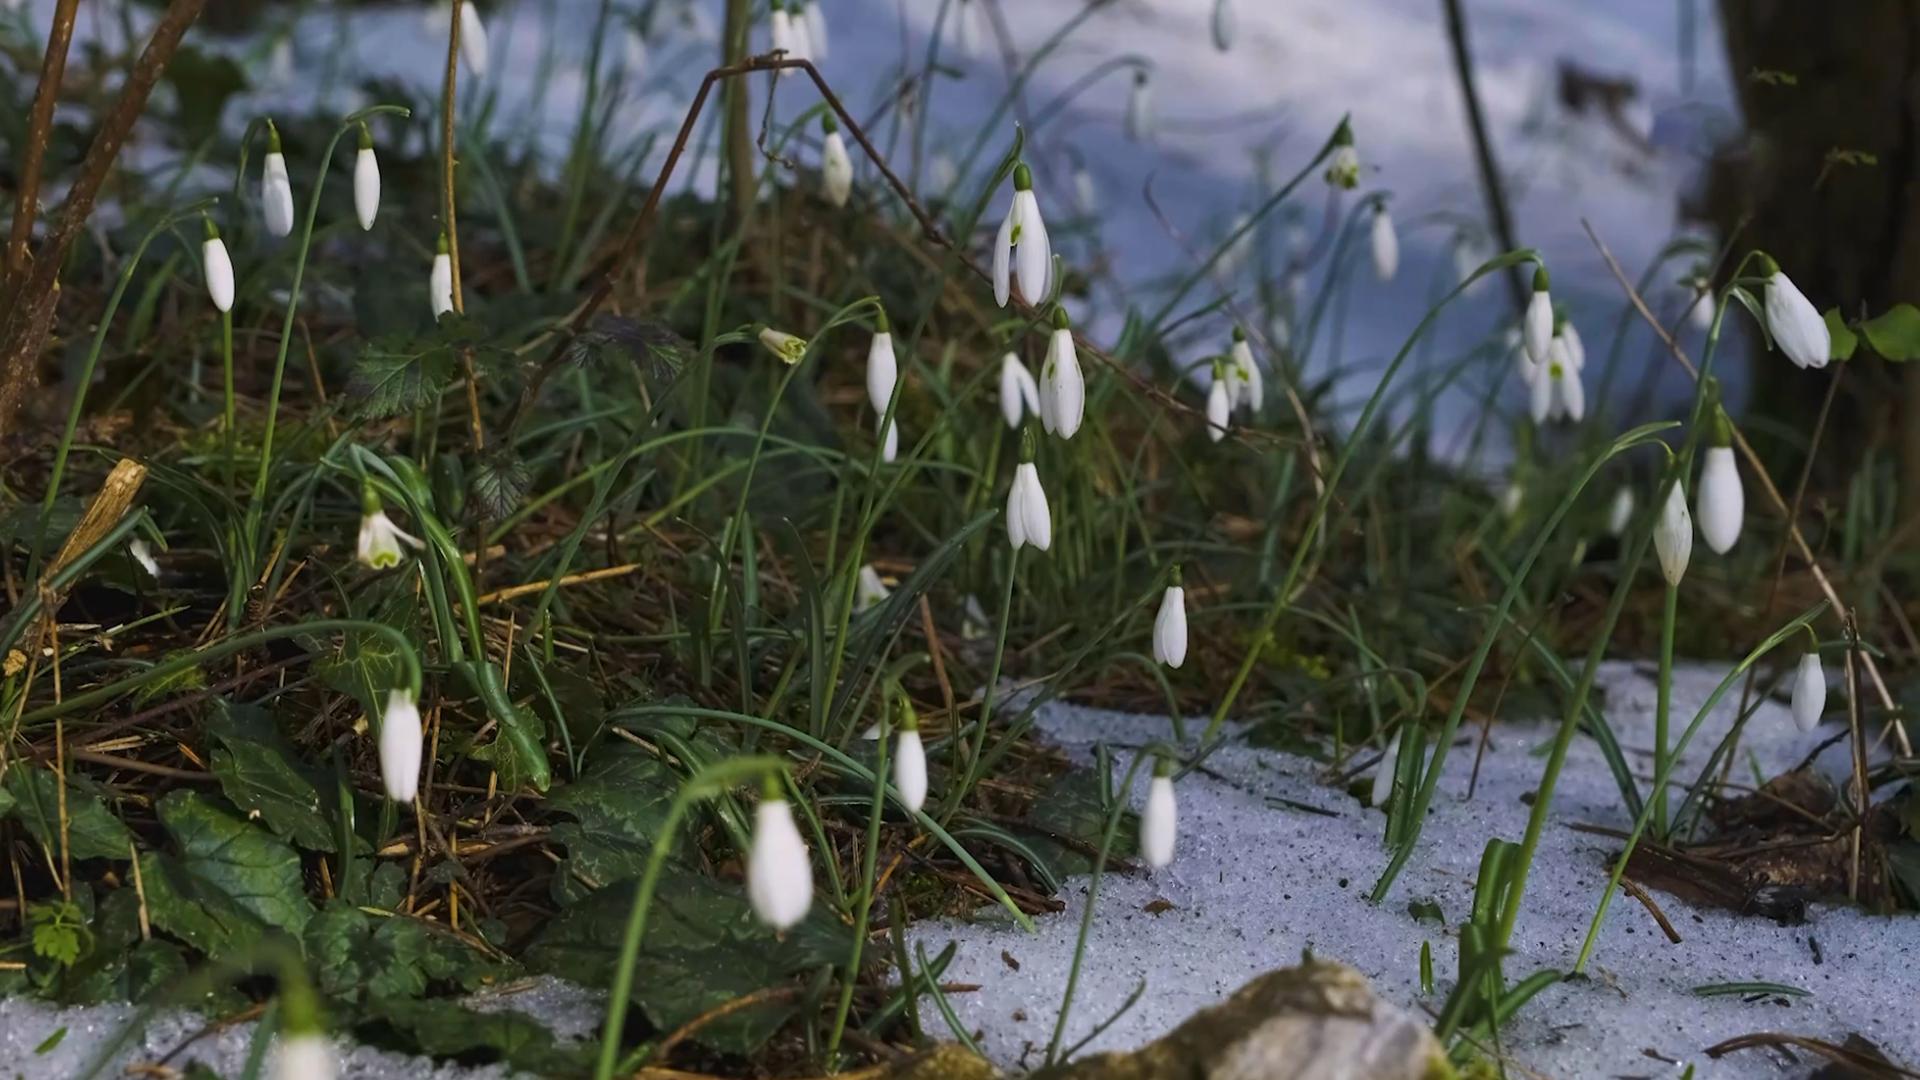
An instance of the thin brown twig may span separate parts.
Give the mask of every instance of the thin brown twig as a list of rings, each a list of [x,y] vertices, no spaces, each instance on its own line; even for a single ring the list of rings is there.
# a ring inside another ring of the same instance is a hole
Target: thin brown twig
[[[54,110],[64,78],[64,69],[76,19],[78,0],[57,0],[34,99],[30,110],[27,136],[18,171],[18,189],[6,254],[4,275],[0,275],[0,296],[9,294],[18,274],[26,268],[29,241],[38,209],[38,191],[47,147],[50,141]]]

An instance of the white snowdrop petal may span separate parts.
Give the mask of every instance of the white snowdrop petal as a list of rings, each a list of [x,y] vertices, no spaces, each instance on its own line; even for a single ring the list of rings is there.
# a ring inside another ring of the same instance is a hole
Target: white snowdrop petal
[[[1375,807],[1384,806],[1391,796],[1395,777],[1398,767],[1398,759],[1401,742],[1401,734],[1397,729],[1389,742],[1382,758],[1373,775],[1369,791],[1369,804]]]
[[[337,1073],[337,1062],[332,1048],[325,1036],[312,1032],[275,1037],[271,1076],[276,1080],[333,1080]]]
[[[1399,245],[1390,212],[1382,205],[1375,210],[1371,230],[1371,251],[1373,264],[1377,278],[1383,282],[1391,281],[1396,276],[1399,259]]]
[[[1036,413],[1041,410],[1038,387],[1033,376],[1016,354],[1009,352],[1003,356],[1000,380],[1000,404],[1003,416],[1009,428],[1017,431],[1025,414],[1030,411]]]
[[[228,251],[221,237],[211,237],[203,242],[204,273],[210,298],[218,310],[226,313],[232,309],[235,293],[234,273]]]
[[[893,762],[893,781],[907,810],[918,811],[924,805],[928,788],[927,765],[923,743],[919,731],[902,731],[897,738]]]
[[[1769,332],[1791,361],[1801,368],[1824,368],[1829,361],[1831,352],[1831,335],[1822,316],[1784,273],[1777,270],[1767,279],[1764,291],[1764,306]]]
[[[1085,396],[1084,377],[1071,330],[1064,328],[1055,328],[1050,343],[1049,357],[1046,367],[1048,393],[1043,399],[1043,406],[1050,402],[1050,408],[1042,411],[1051,415],[1051,430],[1068,440],[1078,431],[1084,418]]]
[[[856,612],[864,612],[884,601],[889,597],[890,593],[876,569],[871,564],[862,566],[858,574],[856,584],[855,607]]]
[[[1232,404],[1232,395],[1225,378],[1214,379],[1209,391],[1206,406],[1206,417],[1209,440],[1217,443],[1223,439],[1227,433]]]
[[[993,251],[992,277],[996,306],[1005,307],[1010,299],[1010,283],[1013,235],[1019,210],[1019,201],[1017,193],[1014,201],[1002,223],[997,235]]]
[[[354,204],[358,221],[364,231],[372,228],[378,212],[381,189],[381,180],[376,155],[372,148],[362,147],[356,154],[353,179]]]
[[[1726,554],[1737,541],[1742,527],[1744,512],[1744,494],[1732,447],[1716,447],[1707,448],[1699,483],[1696,510],[1701,536],[1716,554]]]
[[[1013,252],[1017,262],[1016,272],[1022,296],[1030,303],[1040,303],[1046,299],[1050,291],[1051,257],[1050,239],[1034,192],[1030,189],[1016,193],[1015,198],[1020,214],[1018,222],[1019,236]]]
[[[1827,685],[1818,654],[1810,651],[1801,658],[1797,669],[1793,688],[1791,710],[1795,725],[1803,732],[1811,732],[1817,727],[1825,709]]]
[[[1151,780],[1145,806],[1140,816],[1140,851],[1143,859],[1150,868],[1157,869],[1167,866],[1173,859],[1177,829],[1177,806],[1171,776],[1154,776]]]
[[[401,688],[389,691],[387,706],[382,715],[379,734],[378,751],[383,787],[388,798],[403,804],[412,803],[417,793],[423,754],[423,735],[420,714],[410,692]]]
[[[812,899],[812,874],[809,854],[793,818],[790,806],[784,799],[763,799],[756,809],[756,820],[748,857],[748,890],[752,909],[761,921],[777,930],[785,930],[799,923],[809,910]]]
[[[1633,487],[1624,484],[1616,492],[1609,507],[1606,530],[1611,537],[1619,538],[1625,533],[1631,521],[1636,502]]]
[[[453,310],[452,293],[452,266],[450,256],[446,253],[437,253],[434,258],[431,268],[429,286],[431,311],[436,320],[442,315]]]
[[[269,233],[276,237],[285,237],[291,234],[294,222],[294,213],[291,187],[284,155],[278,152],[269,152],[264,158],[261,200],[264,219]]]
[[[1663,576],[1670,586],[1678,586],[1683,578],[1689,563],[1692,543],[1693,525],[1684,492],[1677,481],[1670,489],[1655,528],[1653,540]]]
[[[1166,587],[1153,627],[1153,652],[1155,661],[1176,669],[1182,666],[1187,652],[1187,622],[1184,601],[1184,588],[1178,584]]]
[[[884,415],[893,396],[898,373],[897,357],[890,332],[883,331],[874,334],[870,343],[866,371],[866,384],[870,402],[876,413]]]
[[[1528,358],[1537,366],[1547,362],[1554,329],[1554,315],[1549,294],[1546,290],[1534,290],[1523,318],[1522,340]]]
[[[823,144],[822,157],[822,183],[825,196],[834,207],[844,207],[850,199],[853,179],[853,165],[843,136],[838,130],[826,134]]]

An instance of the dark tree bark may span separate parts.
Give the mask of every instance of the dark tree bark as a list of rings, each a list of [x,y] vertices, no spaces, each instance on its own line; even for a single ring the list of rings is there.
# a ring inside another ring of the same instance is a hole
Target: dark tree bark
[[[1770,252],[1819,309],[1836,306],[1849,317],[1880,312],[1895,302],[1920,303],[1920,53],[1920,4],[1910,0],[1851,0],[1844,4],[1817,4],[1794,0],[1719,0],[1729,62],[1748,133],[1745,145],[1723,155],[1709,195],[1713,215],[1725,233],[1745,225],[1735,238],[1735,258],[1756,246]],[[1880,446],[1899,455],[1904,513],[1920,512],[1920,367],[1858,358],[1848,364],[1815,474],[1830,481],[1851,473],[1869,447]],[[1756,348],[1752,363],[1755,410],[1809,432],[1832,372],[1801,372],[1779,355]],[[1874,164],[1849,164],[1834,159],[1835,150],[1873,154]],[[1793,451],[1778,445],[1780,464],[1797,464]]]

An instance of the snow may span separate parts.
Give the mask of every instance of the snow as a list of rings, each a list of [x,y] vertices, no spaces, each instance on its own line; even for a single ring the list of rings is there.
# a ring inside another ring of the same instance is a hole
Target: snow
[[[1494,733],[1472,801],[1464,798],[1474,759],[1471,744],[1452,753],[1420,845],[1384,905],[1365,899],[1385,863],[1382,814],[1323,781],[1323,766],[1304,758],[1235,744],[1178,783],[1180,834],[1174,863],[1156,874],[1108,874],[1102,881],[1082,978],[1063,1045],[1070,1045],[1116,1011],[1143,979],[1144,996],[1089,1048],[1128,1049],[1149,1041],[1262,972],[1296,962],[1304,949],[1357,967],[1387,1000],[1414,1009],[1439,1007],[1456,968],[1456,928],[1468,912],[1481,851],[1488,838],[1520,839],[1553,727],[1504,716]],[[1552,1077],[1676,1075],[1689,1062],[1705,1077],[1790,1074],[1766,1051],[1743,1051],[1714,1062],[1702,1051],[1730,1037],[1771,1029],[1840,1042],[1856,1031],[1908,1066],[1920,1059],[1920,1013],[1912,1007],[1911,973],[1920,962],[1920,918],[1870,916],[1849,908],[1814,904],[1803,927],[1706,909],[1656,892],[1654,896],[1684,940],[1670,945],[1637,901],[1615,896],[1585,983],[1562,983],[1541,993],[1502,1034],[1504,1048],[1521,1064]],[[914,934],[930,955],[956,941],[960,949],[943,980],[982,986],[948,1000],[994,1059],[1009,1066],[1038,1065],[1051,1034],[1084,906],[1086,881],[1074,878],[1065,888],[1066,911],[1041,918],[1033,935],[984,907],[973,920],[919,924]],[[1570,969],[1595,909],[1618,843],[1569,828],[1575,823],[1631,827],[1595,745],[1582,737],[1569,753],[1504,970],[1515,981],[1543,968]],[[1166,720],[1061,706],[1041,712],[1042,734],[1089,764],[1096,741],[1108,742],[1122,771],[1133,747],[1172,737]],[[1611,662],[1600,673],[1607,715],[1638,774],[1649,773],[1653,680],[1630,664]],[[1800,734],[1782,701],[1768,701],[1748,724],[1741,750],[1767,775],[1791,767],[1835,728]],[[1675,675],[1674,714],[1682,725],[1707,697],[1725,668],[1684,665]],[[1702,984],[1756,980],[1789,984],[1811,993],[1790,1001],[1695,996]],[[1730,722],[1738,701],[1724,699],[1684,755],[1681,775],[1692,778]],[[1423,941],[1433,946],[1437,996],[1420,993],[1418,958]],[[1844,742],[1822,754],[1817,767],[1838,777],[1847,768]],[[1411,901],[1437,902],[1447,925],[1415,921]],[[1337,816],[1304,813],[1278,800],[1310,804]],[[940,1033],[945,1022],[929,1007],[922,1021]],[[1157,915],[1143,909],[1162,899],[1173,906]],[[1143,774],[1133,795],[1136,809],[1146,788]]]

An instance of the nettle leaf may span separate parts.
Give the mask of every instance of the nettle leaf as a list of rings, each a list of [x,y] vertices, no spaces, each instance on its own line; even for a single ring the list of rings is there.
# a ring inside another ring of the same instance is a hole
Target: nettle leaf
[[[597,752],[585,774],[576,781],[556,787],[549,795],[548,807],[577,820],[554,824],[551,839],[567,848],[567,857],[552,880],[554,899],[569,904],[582,899],[590,890],[639,878],[649,854],[660,837],[679,781],[655,756],[632,744],[614,741]]]
[[[266,926],[219,887],[194,873],[186,861],[158,852],[146,852],[141,855],[140,866],[151,924],[208,956],[226,956],[257,947],[268,931]]]
[[[433,402],[452,380],[457,368],[457,351],[443,342],[391,337],[369,342],[355,359],[345,391],[355,417],[365,419],[391,416],[419,409]]]
[[[782,985],[804,972],[844,960],[851,941],[849,931],[819,906],[799,925],[778,938],[755,919],[741,888],[700,874],[664,874],[654,897],[638,963],[645,976],[634,987],[633,998],[656,1028],[671,1030],[701,1014],[753,992]],[[611,981],[637,883],[599,891],[548,923],[524,956],[530,968],[602,988]],[[751,1054],[793,1014],[795,1005],[776,1003],[740,1009],[699,1029],[693,1040],[723,1052]]]
[[[566,358],[576,365],[606,364],[617,358],[624,358],[637,369],[649,388],[657,393],[676,379],[685,368],[693,351],[692,345],[663,323],[602,314],[568,344]]]
[[[525,462],[509,446],[500,446],[488,451],[474,468],[468,482],[474,510],[487,522],[505,519],[521,506],[531,485],[531,474]]]
[[[1847,324],[1837,308],[1829,308],[1822,316],[1830,336],[1830,360],[1848,361],[1858,348],[1859,337]]]
[[[67,839],[71,858],[129,858],[131,833],[109,810],[96,785],[82,777],[69,776],[66,783]],[[57,853],[60,841],[59,777],[45,766],[16,763],[6,771],[4,791],[12,803],[11,813],[35,839]]]
[[[1920,310],[1907,303],[1899,303],[1880,315],[1861,324],[1860,331],[1876,354],[1890,361],[1902,362],[1920,359]]]
[[[159,817],[181,848],[180,864],[184,871],[228,898],[239,908],[265,925],[298,935],[314,912],[306,897],[299,856],[292,848],[260,827],[225,812],[209,799],[191,791],[174,791],[158,803]]]
[[[435,983],[452,983],[467,991],[498,975],[501,969],[451,936],[419,920],[403,916],[379,917],[337,899],[309,921],[302,941],[319,989],[330,998],[351,1001],[417,998]]]
[[[221,744],[212,751],[210,771],[218,778],[224,795],[245,813],[264,822],[276,834],[302,847],[321,852],[335,852],[333,821],[338,813],[336,788],[303,764],[296,748],[280,735],[271,717],[263,709],[226,703],[223,712],[208,724],[209,733]]]

